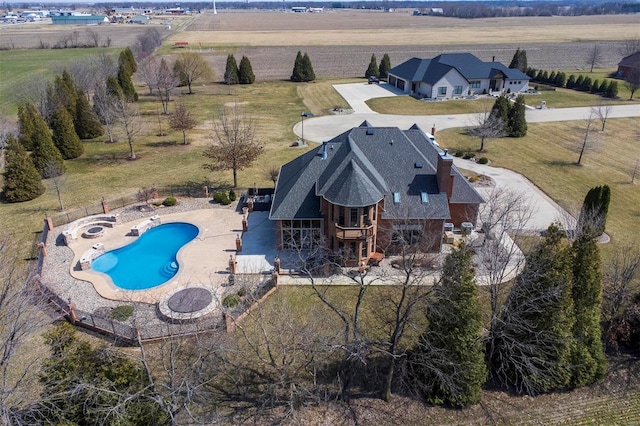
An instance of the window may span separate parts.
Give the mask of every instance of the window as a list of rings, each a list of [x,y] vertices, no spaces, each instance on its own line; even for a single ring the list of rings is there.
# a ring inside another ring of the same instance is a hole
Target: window
[[[453,94],[456,95],[460,95],[462,94],[463,86],[456,86],[455,85]]]
[[[322,230],[321,232],[322,222],[319,220],[288,220],[282,222],[281,236],[283,248],[285,250],[310,249],[322,243]]]
[[[350,217],[349,226],[352,227],[356,227],[359,225],[358,220],[358,209],[356,208],[351,208],[350,211]]]
[[[421,192],[421,201],[423,204],[427,204],[429,201],[428,193],[426,192]]]
[[[399,204],[400,202],[400,193],[398,192],[394,192],[393,195],[393,200],[394,204]]]
[[[481,81],[477,80],[473,80],[475,81],[470,81],[470,88],[480,88],[481,84]]]
[[[445,96],[447,93],[447,87],[445,86],[440,86],[442,87],[438,87],[438,96]]]

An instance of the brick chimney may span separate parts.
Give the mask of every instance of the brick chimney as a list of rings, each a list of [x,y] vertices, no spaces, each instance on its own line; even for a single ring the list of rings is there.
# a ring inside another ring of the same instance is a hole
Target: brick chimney
[[[451,176],[451,170],[453,163],[453,157],[448,154],[448,150],[446,148],[444,152],[440,153],[438,157],[437,168],[437,180],[439,192],[447,192],[447,200],[451,197],[453,186],[453,176]]]

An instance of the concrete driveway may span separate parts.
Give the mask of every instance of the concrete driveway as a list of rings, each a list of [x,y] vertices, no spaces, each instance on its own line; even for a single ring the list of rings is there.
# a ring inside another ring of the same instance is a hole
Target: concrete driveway
[[[397,115],[379,114],[371,110],[365,103],[368,99],[393,96],[402,94],[399,90],[387,84],[371,85],[364,83],[333,85],[354,110],[353,114],[316,117],[305,120],[304,129],[305,139],[315,142],[320,142],[328,140],[343,132],[359,125],[365,120],[377,127],[398,127],[404,130],[417,123],[423,130],[430,131],[433,125],[439,130],[450,128],[474,126],[476,122],[476,114],[426,115]],[[489,176],[494,180],[496,188],[507,189],[517,193],[526,194],[534,213],[527,224],[527,230],[545,230],[552,222],[560,220],[567,221],[570,216],[559,206],[525,177],[510,170],[482,165],[466,160],[455,158],[455,166]],[[537,110],[533,109],[526,111],[526,120],[531,123],[540,122],[569,121],[587,119],[591,112],[591,107]],[[633,117],[640,116],[640,105],[613,105],[608,118]],[[298,122],[294,127],[294,132],[300,136],[301,126]],[[483,196],[488,190],[481,190]]]

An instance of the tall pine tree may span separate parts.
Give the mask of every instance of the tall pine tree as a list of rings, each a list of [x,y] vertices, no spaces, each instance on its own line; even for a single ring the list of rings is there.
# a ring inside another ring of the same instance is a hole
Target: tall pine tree
[[[512,137],[524,137],[527,133],[527,124],[525,114],[526,109],[523,95],[518,95],[514,104],[509,110],[509,115],[507,124],[509,136]]]
[[[132,79],[133,74],[137,71],[137,65],[131,49],[128,47],[119,54],[119,66],[117,75],[117,79],[122,91],[128,102],[133,102],[138,100],[138,95],[136,92]]]
[[[77,96],[76,87],[70,74],[65,69],[61,76],[56,76],[54,84],[54,90],[55,100],[52,106],[54,112],[59,107],[64,107],[68,112],[71,117],[75,117],[76,112]]]
[[[488,343],[488,360],[492,379],[497,383],[509,388],[514,388],[517,392],[532,395],[567,388],[570,384],[572,376],[571,358],[575,345],[573,337],[574,315],[573,299],[571,294],[573,273],[571,255],[563,239],[563,234],[557,226],[551,225],[547,231],[547,235],[543,242],[527,256],[525,266],[510,293],[506,302],[498,325],[492,338]]]
[[[51,126],[53,141],[62,156],[63,159],[73,159],[78,157],[84,153],[84,146],[76,133],[73,125],[73,121],[67,110],[65,108],[59,107],[54,113],[51,120]]]
[[[294,67],[291,75],[290,80],[296,82],[301,82],[305,81],[305,72],[302,58],[303,58],[301,51],[298,51],[294,64]]]
[[[246,56],[243,56],[240,62],[238,74],[240,84],[253,84],[255,80],[255,76],[253,72],[251,64],[249,60]]]
[[[508,67],[514,69],[518,69],[524,73],[528,67],[528,63],[525,49],[521,50],[518,47]]]
[[[51,132],[43,118],[38,114],[34,122],[33,149],[31,155],[32,160],[41,177],[46,179],[63,174],[66,170],[62,156],[60,152],[55,145],[53,141]]]
[[[501,94],[496,100],[492,108],[492,113],[495,113],[497,117],[501,119],[503,126],[507,127],[508,125],[509,115],[511,107],[511,103],[505,94]]]
[[[470,250],[464,246],[447,256],[442,272],[442,281],[434,287],[434,302],[427,310],[428,328],[417,347],[410,355],[408,362],[412,386],[431,403],[438,404],[444,403],[459,407],[467,406],[479,402],[481,394],[481,389],[487,378],[487,372],[481,340],[482,324],[477,293],[477,286],[474,279]]]
[[[391,65],[389,55],[385,53],[380,63],[379,70],[379,77],[385,80],[388,76],[388,72],[391,68]]]
[[[239,82],[238,68],[237,63],[233,54],[229,54],[227,58],[225,71],[224,76],[224,83],[230,85],[234,84],[238,84]]]
[[[33,137],[35,130],[35,126],[36,116],[40,115],[33,102],[22,102],[18,106],[19,141],[27,151],[31,151],[33,148]]]
[[[12,135],[7,138],[7,145],[5,149],[5,161],[4,182],[2,196],[8,202],[19,202],[28,201],[36,198],[45,192],[45,187],[41,184],[40,176],[24,146]]]
[[[572,362],[573,367],[572,386],[581,386],[592,383],[604,377],[606,370],[606,361],[602,339],[602,332],[600,324],[603,284],[599,249],[595,240],[595,234],[586,229],[572,244],[573,260],[573,288],[572,292],[574,307],[575,322],[573,332],[576,344]]]
[[[304,80],[302,80],[307,82],[311,81],[314,81],[316,78],[315,74],[310,58],[307,53],[308,52],[305,52],[302,58],[302,65],[304,72]]]
[[[366,71],[365,72],[365,78],[367,78],[372,77],[370,76],[378,77],[380,73],[378,66],[377,61],[375,54],[372,54],[370,62]]]
[[[607,185],[594,187],[590,189],[584,199],[576,227],[576,231],[581,234],[586,232],[593,233],[596,237],[602,235],[605,230],[611,195],[611,188]]]
[[[102,135],[104,132],[97,115],[92,108],[84,92],[80,89],[77,90],[76,113],[74,123],[75,131],[80,139],[92,139]]]

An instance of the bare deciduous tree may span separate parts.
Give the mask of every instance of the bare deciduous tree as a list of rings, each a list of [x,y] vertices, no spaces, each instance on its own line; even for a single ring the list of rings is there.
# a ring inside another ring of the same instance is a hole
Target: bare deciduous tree
[[[598,105],[592,108],[591,114],[596,116],[600,121],[602,125],[601,131],[605,131],[606,122],[612,110],[612,105],[608,104],[599,103]]]
[[[104,125],[108,138],[108,142],[116,142],[114,131],[114,128],[118,120],[118,109],[117,107],[118,101],[117,97],[110,93],[105,83],[102,82],[96,86],[93,97],[94,109],[98,115],[102,124]]]
[[[278,177],[280,172],[279,167],[275,166],[273,166],[266,171],[266,173],[269,179],[273,182],[274,186],[274,189],[276,186]]]
[[[29,343],[50,320],[45,313],[46,306],[44,296],[37,290],[35,282],[37,278],[31,274],[20,255],[21,251],[7,236],[1,236],[0,241],[0,275],[2,282],[0,289],[0,422],[9,425],[34,424],[30,420],[30,411],[34,408],[33,403],[37,398],[33,390],[38,388],[38,374],[41,353],[25,348]]]
[[[614,341],[613,331],[615,327],[613,322],[615,318],[621,314],[624,306],[628,304],[630,298],[638,283],[638,279],[640,275],[640,252],[637,246],[630,245],[621,247],[615,251],[604,274],[604,280],[602,314],[604,320],[608,325],[605,331],[605,343],[610,347]]]
[[[632,100],[635,93],[640,87],[640,65],[633,66],[628,72],[626,72],[624,77],[625,85],[630,91],[630,100]]]
[[[89,45],[93,47],[99,47],[100,37],[99,33],[94,30],[90,29],[86,30],[87,37],[89,40]]]
[[[168,64],[164,58],[162,58],[156,70],[157,72],[155,80],[157,91],[162,104],[164,114],[168,114],[168,105],[171,100],[171,91],[177,86],[178,82],[176,77],[169,68]]]
[[[603,52],[600,46],[596,43],[589,51],[585,59],[585,63],[590,66],[590,72],[593,72],[594,67],[601,64],[603,59]]]
[[[116,114],[126,136],[130,151],[128,158],[134,161],[137,157],[135,153],[133,144],[135,136],[141,133],[142,129],[142,123],[139,111],[136,104],[128,102],[124,97],[116,100],[114,105]]]
[[[59,164],[52,162],[48,162],[45,167],[45,176],[51,176],[50,180],[56,192],[59,204],[60,211],[64,211],[64,205],[62,200],[61,193],[64,187],[66,179],[66,174],[64,174],[64,170],[61,170]]]
[[[477,114],[476,119],[476,127],[469,130],[469,134],[480,138],[480,146],[479,151],[484,153],[486,140],[493,138],[496,138],[504,136],[505,130],[505,124],[495,111],[485,108],[484,112]]]
[[[149,91],[148,94],[153,96],[153,91],[157,86],[157,81],[156,81],[158,73],[159,62],[155,56],[149,56],[138,64],[137,76],[142,79],[145,83]]]
[[[4,170],[4,150],[7,144],[7,140],[10,134],[17,135],[18,133],[18,127],[16,122],[11,120],[2,113],[0,111],[0,170]]]
[[[186,135],[186,131],[191,130],[197,125],[197,121],[193,117],[191,113],[183,103],[179,103],[176,107],[172,115],[170,116],[169,121],[170,126],[173,130],[177,130],[182,132],[183,136],[183,144],[187,146]]]
[[[183,52],[178,57],[174,65],[174,71],[177,77],[183,84],[188,86],[189,94],[192,94],[192,84],[197,80],[214,77],[213,71],[210,67],[208,63],[204,60],[200,54],[193,52]]]
[[[595,115],[592,110],[586,122],[586,126],[580,147],[580,152],[578,160],[576,163],[578,165],[582,165],[582,160],[585,153],[596,149],[599,143],[599,139],[596,134],[592,132],[595,119]]]
[[[264,149],[256,134],[255,126],[251,118],[240,110],[239,106],[236,104],[230,109],[222,107],[213,125],[212,142],[202,155],[212,162],[202,165],[205,169],[213,171],[227,170],[231,169],[233,173],[233,185],[237,188],[237,172],[249,166],[263,153]]]

